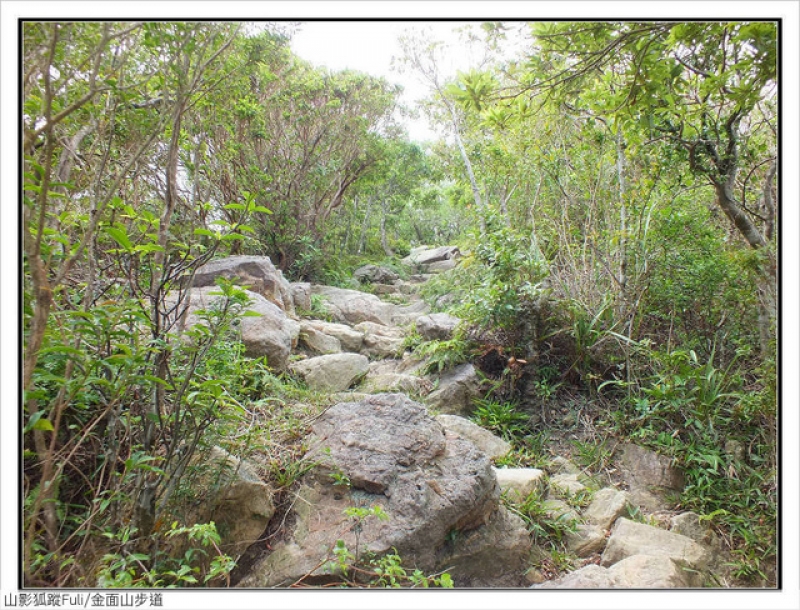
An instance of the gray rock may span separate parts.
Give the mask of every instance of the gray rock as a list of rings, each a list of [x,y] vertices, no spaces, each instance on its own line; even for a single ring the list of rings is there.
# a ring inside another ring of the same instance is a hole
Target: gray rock
[[[214,286],[217,277],[222,277],[235,280],[238,285],[245,287],[249,290],[262,296],[285,312],[294,315],[295,309],[291,286],[280,271],[274,266],[269,257],[261,256],[248,256],[244,255],[227,257],[210,261],[198,269],[194,278],[194,287],[201,287]]]
[[[341,343],[338,338],[325,333],[315,325],[306,321],[301,321],[300,326],[300,343],[305,346],[313,352],[320,355],[338,353],[342,352]]]
[[[548,465],[548,471],[552,474],[581,474],[581,469],[569,460],[561,456],[554,457]]]
[[[571,496],[583,491],[587,488],[578,480],[579,476],[578,474],[559,474],[553,476],[549,479],[551,495],[558,496],[562,496],[567,495]]]
[[[587,522],[595,524],[605,530],[610,528],[617,518],[627,513],[627,508],[629,504],[629,497],[627,493],[611,488],[604,488],[595,493],[591,503],[587,509],[582,513]]]
[[[513,501],[518,502],[523,501],[538,488],[545,484],[545,473],[541,470],[533,468],[497,468],[495,472],[501,491],[505,492],[508,498]]]
[[[664,589],[684,588],[699,585],[693,577],[667,556],[643,555],[634,555],[614,564],[608,571],[615,583],[613,588]]]
[[[307,328],[312,328],[320,333],[330,336],[338,340],[343,351],[359,353],[363,346],[364,334],[355,330],[351,327],[345,324],[333,323],[320,320],[304,320],[303,325]]]
[[[701,522],[699,515],[693,512],[685,512],[672,517],[670,530],[674,533],[682,535],[692,539],[699,543],[709,545],[714,543],[716,538],[714,533],[709,526]]]
[[[307,282],[299,282],[295,283],[290,283],[290,290],[292,299],[294,304],[295,310],[299,310],[310,311],[312,306],[311,299],[311,284]]]
[[[574,532],[568,532],[566,535],[567,549],[579,557],[588,557],[594,554],[602,551],[606,543],[605,531],[596,525],[586,524],[578,524]]]
[[[462,438],[471,442],[480,450],[484,452],[490,459],[495,459],[505,456],[511,449],[511,445],[507,442],[469,420],[460,416],[445,414],[441,414],[435,418],[446,430],[457,434]]]
[[[545,589],[620,589],[624,588],[647,589],[670,589],[694,586],[686,573],[668,557],[637,555],[621,561],[610,568],[606,568],[591,564],[555,580],[535,587]]]
[[[644,489],[659,488],[678,491],[682,490],[684,486],[684,476],[681,470],[673,465],[672,459],[636,445],[628,444],[624,447],[621,459],[621,467],[627,483],[633,488],[640,488]]]
[[[259,294],[246,291],[251,300],[249,305],[243,310],[259,315],[242,317],[239,324],[242,342],[247,356],[253,358],[267,357],[268,366],[279,371],[285,370],[291,350],[296,347],[301,325],[288,317],[282,309]],[[190,302],[184,322],[186,328],[205,323],[197,313],[198,310],[207,310],[222,303],[223,297],[215,293],[219,292],[217,287],[194,288],[190,292]]]
[[[420,396],[424,396],[431,388],[430,382],[424,378],[403,373],[382,373],[374,375],[370,372],[361,386],[363,390],[372,393],[392,393],[401,392]]]
[[[688,537],[647,525],[631,521],[623,517],[617,520],[607,544],[601,560],[601,565],[609,566],[634,555],[652,555],[669,557],[680,565],[696,571],[702,571],[706,570],[711,559],[710,552],[705,548]]]
[[[291,372],[301,377],[312,390],[334,392],[344,391],[365,377],[369,369],[368,359],[364,355],[348,353],[339,353],[320,356],[293,363],[289,367]]]
[[[401,328],[379,324],[372,322],[361,322],[353,327],[354,331],[362,333],[364,338],[361,353],[367,356],[375,358],[391,358],[399,356],[404,350],[405,333]]]
[[[416,326],[417,330],[422,337],[427,340],[447,340],[451,339],[456,328],[461,323],[460,319],[445,313],[433,313],[419,317],[416,321]]]
[[[580,516],[572,507],[562,500],[556,499],[548,499],[544,501],[543,506],[546,512],[546,516],[550,519],[556,519],[566,524],[571,523],[576,523],[580,521]]]
[[[468,415],[473,411],[473,401],[481,396],[482,383],[475,369],[472,364],[462,364],[443,374],[439,379],[438,388],[426,397],[426,401],[431,407],[447,414]]]
[[[401,260],[403,264],[420,267],[429,265],[436,262],[454,259],[460,255],[459,247],[451,246],[443,246],[435,248],[431,248],[423,246],[418,248],[412,249],[411,253],[405,258]]]
[[[457,531],[462,535],[491,523],[498,506],[499,492],[488,458],[468,442],[458,439],[447,439],[443,428],[418,404],[399,394],[383,394],[369,397],[361,402],[337,404],[325,412],[314,424],[309,459],[321,464],[304,478],[286,522],[294,524],[284,539],[238,586],[269,587],[290,584],[307,575],[306,584],[322,584],[338,579],[326,561],[339,538],[352,550],[365,550],[381,555],[395,548],[406,564],[428,572],[446,567],[440,565],[451,554],[446,547],[449,532]],[[344,511],[351,506],[382,506],[389,520],[364,519],[356,533]],[[518,554],[508,557],[495,556],[499,572],[517,570],[520,562]],[[351,483],[349,489],[334,485],[331,475],[334,471],[346,475]],[[485,545],[477,545],[476,553],[484,553]],[[469,551],[461,550],[458,558],[467,557]],[[457,583],[460,576],[452,574]]]
[[[458,263],[458,261],[454,259],[445,260],[433,262],[426,265],[426,270],[430,273],[439,273],[450,270],[456,267]]]
[[[563,576],[558,579],[538,585],[534,588],[549,589],[608,589],[615,588],[617,581],[609,572],[606,568],[591,564],[580,569]]]
[[[401,306],[385,302],[375,295],[359,291],[328,286],[312,285],[312,294],[319,295],[333,318],[339,322],[354,325],[364,322],[370,322],[389,326],[406,324],[427,312],[427,305],[423,302],[418,302],[411,305]]]
[[[221,550],[234,557],[242,553],[262,535],[275,511],[273,489],[259,478],[254,464],[236,457],[219,447],[212,447],[209,451],[195,456],[190,474],[187,478],[189,494],[195,496],[198,501],[191,503],[194,507],[185,518],[186,524],[214,521],[221,539]]]
[[[527,560],[531,546],[531,539],[523,520],[503,507],[493,513],[485,526],[466,532],[457,532],[453,544],[446,544],[444,554],[438,561],[440,567],[450,573],[457,587],[517,587],[523,584]]]
[[[369,264],[361,267],[353,272],[353,277],[363,283],[385,283],[392,282],[399,279],[399,275],[392,270],[385,267]]]

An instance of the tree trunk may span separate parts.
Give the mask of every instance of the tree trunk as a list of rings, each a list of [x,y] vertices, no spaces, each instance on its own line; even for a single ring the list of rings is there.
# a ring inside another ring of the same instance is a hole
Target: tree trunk
[[[383,199],[381,206],[382,213],[380,226],[381,242],[382,247],[387,257],[393,257],[394,253],[388,244],[387,234],[386,230],[387,208],[387,202]]]

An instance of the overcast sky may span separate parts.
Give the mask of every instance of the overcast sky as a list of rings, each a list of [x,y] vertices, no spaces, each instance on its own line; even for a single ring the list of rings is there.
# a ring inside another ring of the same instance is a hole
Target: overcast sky
[[[455,30],[464,26],[469,22],[444,22],[376,21],[329,22],[320,21],[316,22],[303,22],[299,30],[292,38],[292,49],[297,55],[318,66],[325,66],[334,70],[352,69],[383,77],[404,87],[403,101],[407,106],[429,94],[429,89],[413,74],[400,72],[391,68],[392,58],[401,55],[398,39],[402,34],[412,29],[427,31],[433,39],[448,43],[448,48],[442,68],[443,76],[448,77],[477,65],[481,59],[476,53],[471,53],[467,45],[459,44],[459,36]],[[434,139],[439,135],[430,129],[425,118],[404,121],[412,140]],[[480,22],[470,22],[476,25]]]

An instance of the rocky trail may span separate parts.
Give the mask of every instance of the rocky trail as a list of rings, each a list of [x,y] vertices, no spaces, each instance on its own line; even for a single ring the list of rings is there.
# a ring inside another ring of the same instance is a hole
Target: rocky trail
[[[309,389],[331,395],[331,405],[313,420],[303,463],[310,466],[287,493],[278,494],[259,474],[259,466],[218,451],[213,460],[234,472],[224,478],[222,497],[212,518],[219,524],[224,544],[240,558],[233,582],[240,587],[326,586],[341,580],[329,559],[340,540],[353,555],[399,553],[404,565],[430,574],[448,572],[457,587],[609,588],[679,588],[726,585],[720,541],[697,514],[675,510],[675,498],[684,485],[682,474],[664,457],[634,445],[615,445],[593,469],[579,466],[565,453],[543,456],[541,468],[509,467],[510,444],[470,420],[475,400],[485,394],[484,380],[472,364],[462,364],[441,373],[431,373],[405,348],[407,334],[417,332],[425,340],[451,338],[460,320],[446,314],[430,313],[417,291],[430,276],[457,265],[457,248],[416,249],[405,261],[411,271],[405,280],[389,269],[368,265],[355,273],[364,291],[300,283],[290,284],[264,257],[232,257],[210,263],[198,273],[184,325],[198,323],[193,312],[215,300],[211,286],[218,275],[236,279],[251,290],[251,309],[261,315],[241,319],[241,337],[249,356],[267,356],[270,366],[302,379]]]

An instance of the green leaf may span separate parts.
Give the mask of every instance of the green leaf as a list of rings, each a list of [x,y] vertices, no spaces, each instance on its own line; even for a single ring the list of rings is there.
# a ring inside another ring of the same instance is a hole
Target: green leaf
[[[120,227],[106,227],[106,233],[120,245],[124,249],[129,252],[133,250],[133,245],[130,240],[125,229]]]

